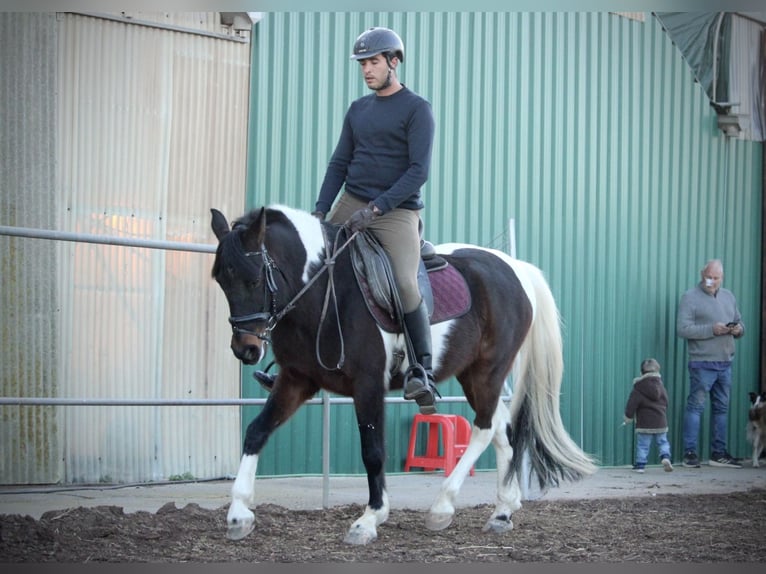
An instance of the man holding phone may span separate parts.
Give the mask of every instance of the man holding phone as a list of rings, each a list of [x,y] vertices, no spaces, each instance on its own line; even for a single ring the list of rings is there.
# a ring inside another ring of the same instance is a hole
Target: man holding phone
[[[681,298],[677,314],[677,335],[687,340],[690,388],[685,411],[683,430],[684,453],[683,467],[700,468],[697,445],[701,419],[708,393],[711,401],[711,452],[709,464],[713,466],[736,468],[741,468],[740,462],[727,451],[728,412],[731,387],[732,362],[735,352],[734,340],[744,336],[744,327],[734,294],[721,286],[723,278],[723,266],[720,260],[714,259],[707,262],[701,271],[701,281],[693,288],[685,292]]]

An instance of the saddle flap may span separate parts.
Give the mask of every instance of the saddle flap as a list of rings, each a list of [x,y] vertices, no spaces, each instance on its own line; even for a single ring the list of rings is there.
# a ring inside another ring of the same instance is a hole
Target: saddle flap
[[[358,233],[351,247],[351,255],[352,265],[358,282],[366,295],[365,300],[372,299],[373,303],[384,311],[390,319],[398,322],[398,317],[393,302],[393,279],[387,271],[387,255],[381,246],[369,232]]]
[[[368,310],[382,329],[388,332],[402,332],[401,319],[398,315],[393,299],[395,285],[388,261],[388,256],[376,239],[367,232],[358,234],[350,249],[353,270]],[[471,308],[470,291],[461,274],[444,259],[434,253],[421,259],[418,277],[420,292],[426,304],[431,324],[462,316]]]

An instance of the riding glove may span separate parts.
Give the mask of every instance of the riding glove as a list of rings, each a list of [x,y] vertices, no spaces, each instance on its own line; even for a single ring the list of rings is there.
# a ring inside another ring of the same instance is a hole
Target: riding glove
[[[350,229],[352,233],[359,231],[363,231],[378,215],[375,211],[377,210],[371,201],[367,206],[354,212],[346,223],[346,224]]]

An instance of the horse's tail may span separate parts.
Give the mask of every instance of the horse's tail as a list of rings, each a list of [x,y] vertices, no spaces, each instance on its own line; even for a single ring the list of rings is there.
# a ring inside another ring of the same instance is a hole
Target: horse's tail
[[[559,410],[560,404],[559,395],[563,374],[563,347],[560,315],[551,291],[541,271],[530,264],[524,264],[533,290],[535,313],[530,330],[520,350],[515,371],[511,409],[511,423],[508,433],[513,452],[511,463],[505,479],[509,482],[515,474],[520,477],[520,470],[524,452],[528,452],[533,471],[537,474],[541,489],[559,485],[559,478],[569,481],[579,480],[595,472],[597,468],[594,460],[574,442],[564,427]]]

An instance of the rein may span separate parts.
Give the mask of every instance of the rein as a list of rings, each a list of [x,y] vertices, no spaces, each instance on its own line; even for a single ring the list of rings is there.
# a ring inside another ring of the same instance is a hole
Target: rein
[[[345,350],[335,292],[334,277],[332,272],[337,258],[350,244],[359,232],[355,232],[338,248],[339,234],[335,238],[335,243],[331,252],[324,227],[321,227],[326,248],[325,259],[322,266],[281,310],[276,311],[276,300],[275,295],[278,290],[274,277],[274,270],[281,272],[268,253],[263,243],[259,251],[245,253],[246,257],[250,255],[258,254],[262,255],[264,272],[266,276],[265,289],[271,301],[271,310],[258,312],[246,315],[230,316],[229,321],[235,334],[242,333],[253,335],[266,342],[271,343],[269,335],[281,319],[294,309],[296,303],[320,277],[324,271],[329,270],[328,284],[319,324],[320,328],[317,330],[316,349],[317,360],[324,369],[332,370],[321,361],[319,350],[319,345],[321,326],[326,317],[330,296],[332,294],[341,346],[340,356],[336,368],[339,369],[345,363]],[[255,332],[239,326],[252,321],[266,321],[264,332]]]

